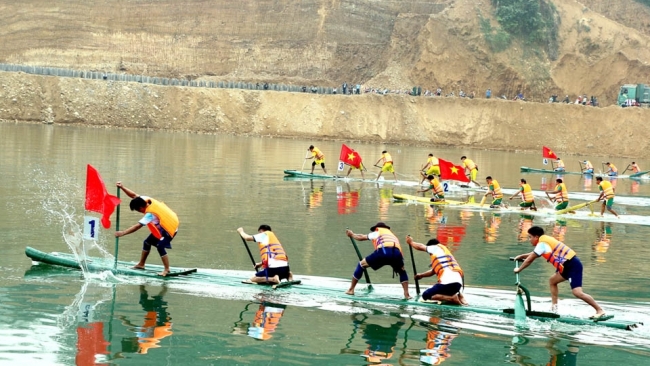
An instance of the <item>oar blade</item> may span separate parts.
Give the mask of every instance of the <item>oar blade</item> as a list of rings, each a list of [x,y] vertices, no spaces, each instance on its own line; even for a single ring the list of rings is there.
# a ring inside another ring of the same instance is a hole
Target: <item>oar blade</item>
[[[516,295],[514,307],[515,323],[516,326],[520,327],[525,326],[526,322],[526,311],[523,298],[520,292],[519,294],[519,291]]]

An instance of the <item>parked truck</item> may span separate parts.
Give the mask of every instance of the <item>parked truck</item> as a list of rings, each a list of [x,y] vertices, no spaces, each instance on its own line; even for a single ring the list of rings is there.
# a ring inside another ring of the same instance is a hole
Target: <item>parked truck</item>
[[[650,106],[650,87],[645,84],[625,84],[620,87],[619,96],[618,94],[617,104],[622,107],[631,106]]]

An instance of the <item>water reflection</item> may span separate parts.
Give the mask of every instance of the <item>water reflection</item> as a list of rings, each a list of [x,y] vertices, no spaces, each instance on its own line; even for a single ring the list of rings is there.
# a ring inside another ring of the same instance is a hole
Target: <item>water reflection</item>
[[[565,237],[567,230],[567,224],[565,220],[556,220],[553,227],[552,236],[559,241],[564,242],[565,242]]]
[[[337,185],[337,202],[338,214],[341,215],[356,213],[359,202],[361,187],[355,191],[351,190],[349,183],[345,183],[345,186]]]
[[[161,340],[173,334],[172,328],[171,317],[167,310],[167,302],[162,299],[167,292],[167,287],[163,286],[157,295],[149,297],[149,294],[144,285],[140,285],[140,296],[139,303],[145,312],[143,323],[139,326],[134,324],[124,316],[118,316],[124,326],[129,327],[129,331],[133,332],[135,336],[122,338],[122,352],[127,353],[132,353],[147,354],[150,349],[160,348],[159,344]]]
[[[271,339],[273,334],[276,330],[283,315],[286,308],[285,305],[263,301],[254,315],[252,323],[244,322],[243,320],[246,313],[249,312],[249,306],[255,303],[248,303],[240,314],[239,320],[234,325],[232,332],[234,334],[243,335],[247,335],[255,339],[265,341]]]
[[[518,237],[517,241],[520,242],[524,242],[528,241],[528,229],[530,229],[533,225],[534,216],[521,214],[517,229],[518,233]]]
[[[405,324],[405,319],[399,316],[392,324],[385,326],[367,322],[368,316],[364,314],[353,314],[351,317],[352,321],[353,331],[345,348],[341,350],[341,353],[352,354],[357,354],[365,358],[366,362],[373,364],[384,363],[384,360],[389,360],[393,357],[399,337],[399,333],[401,329]],[[365,343],[365,349],[361,350],[354,350],[352,344],[359,332]]]
[[[388,211],[392,198],[393,192],[392,188],[388,187],[383,188],[378,185],[379,189],[379,217],[380,221],[388,220]]]
[[[425,324],[425,326],[428,330],[426,337],[426,347],[420,351],[420,361],[425,364],[430,365],[440,365],[447,359],[450,357],[450,351],[451,343],[458,335],[458,329],[450,327],[443,327],[439,325],[441,319],[433,317],[429,319],[429,324]]]
[[[593,251],[593,255],[596,261],[600,263],[606,263],[606,258],[605,254],[609,249],[611,244],[612,230],[612,223],[599,222],[599,226],[596,230],[596,239],[592,247]]]
[[[316,208],[320,207],[323,202],[323,197],[324,183],[322,180],[319,184],[315,184],[314,180],[310,180],[310,188],[308,204],[309,211],[313,211]]]
[[[548,361],[541,359],[537,360],[533,357],[525,355],[526,350],[534,351],[533,347],[524,347],[529,344],[529,339],[523,336],[520,335],[513,337],[512,343],[509,348],[509,357],[508,362],[523,366],[534,366],[542,364],[557,366],[577,366],[577,358],[579,351],[579,346],[570,340],[566,347],[560,345],[559,339],[553,338],[548,339],[544,346],[548,352]]]
[[[486,243],[494,243],[497,241],[499,234],[498,232],[502,217],[500,213],[490,213],[487,218],[484,218],[484,239]],[[481,213],[482,218],[484,213]]]

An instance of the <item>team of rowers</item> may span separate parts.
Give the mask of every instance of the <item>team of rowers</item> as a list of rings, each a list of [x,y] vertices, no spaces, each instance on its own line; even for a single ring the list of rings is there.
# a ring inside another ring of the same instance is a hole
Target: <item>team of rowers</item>
[[[582,174],[594,174],[594,168],[592,163],[588,160],[584,160],[583,162],[580,162],[581,170]],[[607,166],[607,170],[604,174],[611,177],[615,177],[618,176],[618,168],[614,164],[609,162],[603,163]],[[564,162],[558,157],[553,165],[556,172],[565,172],[566,170]],[[624,171],[630,170],[634,174],[641,172],[641,170],[637,163],[633,161],[632,163],[628,165]]]
[[[531,252],[518,255],[514,260],[523,261],[522,265],[515,269],[515,273],[519,273],[530,265],[537,258],[542,257],[556,268],[556,273],[549,280],[552,303],[552,311],[557,312],[558,296],[558,284],[568,281],[571,287],[573,295],[593,307],[596,312],[590,319],[598,319],[605,316],[605,312],[592,297],[582,291],[582,283],[583,267],[574,250],[551,236],[545,234],[543,228],[534,225],[528,231],[528,237],[534,248]],[[437,276],[437,283],[422,293],[422,300],[442,302],[459,305],[469,305],[462,293],[464,286],[464,272],[451,251],[436,239],[431,239],[425,244],[417,242],[408,234],[405,241],[411,248],[427,253],[430,258],[430,267],[427,271],[414,274],[415,281],[432,276]],[[346,236],[361,241],[371,241],[374,249],[372,253],[359,261],[353,273],[350,286],[345,294],[354,295],[356,286],[368,267],[377,270],[385,266],[391,267],[394,273],[398,274],[405,298],[412,298],[409,291],[409,277],[404,265],[404,257],[400,241],[387,224],[383,222],[379,222],[371,227],[369,234],[359,234],[347,229]],[[240,236],[248,241],[255,241],[258,245],[261,261],[255,264],[256,273],[250,280],[251,282],[276,284],[283,280],[292,280],[288,257],[279,240],[268,225],[260,225],[257,234],[249,235],[241,228],[237,229]]]

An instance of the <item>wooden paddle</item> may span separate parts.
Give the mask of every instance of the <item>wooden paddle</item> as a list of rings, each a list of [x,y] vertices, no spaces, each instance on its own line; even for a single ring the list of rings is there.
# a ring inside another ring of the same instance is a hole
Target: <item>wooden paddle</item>
[[[488,196],[484,195],[480,202],[480,207],[483,207],[484,204],[486,200],[486,197]]]
[[[245,239],[240,235],[239,235],[246,249],[251,260],[255,270],[257,270],[256,263],[252,255],[252,253],[249,248]]]
[[[412,263],[414,279],[416,287],[416,293],[418,297],[420,294],[420,290],[418,278],[417,280],[416,277],[415,277],[417,273],[416,266],[414,258],[413,249],[411,245],[409,245],[410,255]],[[409,237],[411,236],[407,234],[408,238]]]
[[[304,169],[304,165],[309,155],[309,149],[306,154],[305,159],[303,159],[303,163],[301,169],[301,173]]]
[[[356,242],[353,237],[350,237],[351,242],[354,248],[356,253],[359,260],[360,261],[363,259],[356,243]],[[373,288],[372,287],[367,270],[366,268],[363,268],[364,275],[366,283],[367,283],[369,288]],[[348,229],[350,228],[345,228]]]

